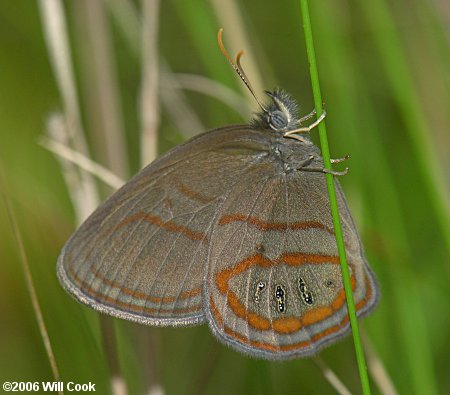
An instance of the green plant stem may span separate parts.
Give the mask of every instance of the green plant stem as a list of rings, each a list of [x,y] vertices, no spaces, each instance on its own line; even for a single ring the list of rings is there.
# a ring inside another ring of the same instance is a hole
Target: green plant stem
[[[15,215],[10,202],[6,194],[0,193],[1,197],[4,203],[10,223],[17,245],[19,253],[26,284],[29,294],[31,300],[32,306],[39,330],[47,355],[53,375],[54,381],[60,381],[60,375],[51,343],[50,339],[44,319],[40,303],[38,299],[27,256],[25,250],[24,244]],[[4,177],[3,172],[0,175],[0,186],[4,186]],[[57,393],[63,394],[62,390]]]
[[[339,255],[343,281],[346,297],[349,317],[353,335],[356,356],[363,393],[367,395],[371,393],[364,354],[361,341],[352,290],[343,237],[335,189],[334,176],[330,174],[325,174],[328,190],[331,211],[337,246]],[[312,87],[314,98],[315,107],[318,117],[323,112],[321,95],[318,72],[316,63],[311,24],[309,14],[309,9],[307,0],[300,0],[303,24],[308,60],[309,62]],[[321,122],[318,127],[321,148],[325,169],[331,170],[331,164],[329,148],[325,122]]]

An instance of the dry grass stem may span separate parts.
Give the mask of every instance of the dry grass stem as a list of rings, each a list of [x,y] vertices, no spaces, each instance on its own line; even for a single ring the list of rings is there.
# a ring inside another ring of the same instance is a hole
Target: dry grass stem
[[[363,333],[362,339],[367,358],[368,369],[370,373],[373,380],[376,384],[383,395],[397,395],[398,393],[382,361],[379,357],[369,338]]]
[[[119,188],[126,182],[109,170],[82,154],[76,151],[64,144],[55,140],[52,140],[48,138],[43,138],[39,141],[41,145],[58,156],[58,157],[76,165],[87,172],[95,176],[106,184],[114,189]]]
[[[52,67],[63,103],[66,127],[64,128],[74,146],[77,151],[87,154],[88,150],[81,124],[80,114],[73,70],[71,65],[70,52],[67,34],[67,29],[63,7],[60,0],[40,0],[39,3],[45,39],[47,46]],[[76,209],[77,221],[80,224],[97,206],[99,201],[97,189],[91,175],[82,171],[79,178],[79,182],[73,183],[69,192],[73,201],[77,201],[74,207]]]
[[[129,176],[126,139],[124,133],[121,98],[117,77],[116,65],[109,23],[103,2],[94,1],[77,2],[78,16],[78,34],[84,45],[82,46],[84,70],[82,82],[86,85],[84,91],[87,97],[87,120],[96,145],[95,152],[100,153],[106,166],[121,177]]]
[[[142,166],[153,161],[157,156],[157,134],[159,122],[159,111],[158,90],[159,70],[158,66],[159,62],[158,46],[159,10],[159,0],[142,0],[143,18],[141,27],[142,33],[142,88],[140,102],[141,140],[141,164]]]
[[[317,356],[312,358],[312,360],[320,369],[325,378],[331,385],[335,389],[338,394],[343,395],[351,395],[351,393],[346,387],[335,373],[331,369],[320,357]]]
[[[136,57],[140,57],[141,41],[141,25],[137,10],[133,3],[129,1],[117,0],[103,0],[111,13],[113,21],[115,22],[119,30],[123,35],[128,45],[136,56]]]
[[[84,188],[81,187],[82,181],[79,169],[69,161],[61,159],[58,155],[56,158],[60,164],[61,170],[76,216],[76,220],[77,224],[81,224],[86,217],[95,209],[90,206],[90,203],[86,203],[84,196]],[[48,140],[68,148],[69,141],[70,141],[66,123],[63,114],[53,114],[48,119],[46,132],[49,137]]]
[[[152,385],[148,390],[147,395],[164,395],[165,393],[164,389],[160,386],[155,384],[156,385]]]
[[[165,108],[168,112],[178,131],[185,137],[190,137],[200,132],[205,130],[204,126],[199,118],[191,108],[188,103],[182,91],[181,86],[177,80],[170,71],[166,64],[162,67],[164,70],[161,74],[161,98]]]
[[[113,376],[111,382],[112,380],[112,391],[113,395],[128,395],[127,387],[125,382],[123,378],[119,376]]]
[[[173,75],[182,89],[200,92],[201,93],[215,98],[221,101],[227,105],[242,116],[243,119],[248,119],[251,115],[250,109],[248,107],[248,101],[225,85],[215,81],[209,78],[197,75],[177,73]]]

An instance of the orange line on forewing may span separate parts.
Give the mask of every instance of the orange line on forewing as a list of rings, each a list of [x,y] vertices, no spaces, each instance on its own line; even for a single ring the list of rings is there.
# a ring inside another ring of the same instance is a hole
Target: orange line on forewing
[[[152,308],[141,306],[131,303],[126,303],[98,293],[90,289],[90,294],[110,305],[120,307],[126,310],[130,310],[139,313],[147,313],[151,314],[156,313],[162,314],[166,313],[176,313],[176,314],[193,312],[200,311],[202,307],[200,303],[196,305],[184,308],[180,308],[166,311],[156,308]]]
[[[205,233],[197,231],[194,231],[185,226],[177,224],[171,221],[164,222],[160,217],[149,214],[143,212],[139,212],[135,214],[126,218],[114,227],[114,231],[133,222],[141,219],[165,230],[172,232],[180,233],[193,240],[198,241],[207,242],[207,237]]]
[[[317,221],[305,221],[292,223],[286,224],[288,223],[274,222],[270,223],[259,219],[255,217],[242,214],[231,214],[222,216],[219,221],[219,225],[224,225],[229,224],[235,222],[245,222],[263,231],[285,231],[289,229],[291,230],[310,229],[316,228],[325,230],[327,232],[332,235],[334,235],[334,231],[327,226]]]
[[[186,196],[203,204],[207,204],[215,199],[204,195],[189,188],[185,185],[181,183],[179,183],[178,185],[177,183],[177,188],[180,192]]]
[[[171,303],[180,300],[185,299],[196,296],[201,294],[201,287],[191,290],[182,292],[177,298],[173,297],[161,297],[151,296],[141,292],[124,287],[119,283],[108,279],[100,275],[98,271],[94,271],[91,267],[91,273],[103,283],[110,286],[115,288],[119,288],[122,293],[126,294],[138,299],[148,300],[155,303]]]
[[[289,351],[309,347],[321,339],[336,332],[349,322],[348,315],[344,317],[340,323],[331,327],[327,328],[321,332],[311,337],[311,340],[290,344],[277,346],[259,341],[253,341],[236,332],[229,327],[223,324],[223,320],[217,308],[214,303],[212,296],[210,296],[210,302],[211,310],[217,322],[222,326],[225,333],[241,342],[257,348],[275,352],[284,351]],[[298,325],[297,320],[293,317],[289,318],[285,318],[285,326],[282,326],[282,330],[280,333],[285,334],[292,333]],[[365,280],[367,291],[365,298],[359,302],[356,306],[357,311],[363,307],[372,296],[372,290],[369,279],[366,274]],[[343,297],[345,303],[345,292],[342,290],[339,294],[337,299],[341,299]],[[276,330],[277,325],[277,319],[273,323],[273,329]],[[355,280],[352,276],[352,290],[355,286]],[[302,327],[298,327],[297,331]],[[288,332],[284,330],[289,329]]]
[[[141,311],[151,313],[160,312],[164,313],[164,310],[153,308],[144,307],[133,303],[125,303],[109,297],[94,290],[91,287],[87,282],[80,279],[70,266],[68,269],[70,274],[78,285],[80,289],[95,297],[108,303],[122,307],[128,308],[134,311]],[[130,295],[135,298],[138,299],[148,300],[157,303],[159,302],[164,303],[168,303],[175,302],[177,299],[170,297],[155,297],[134,291],[127,288],[122,288],[117,283],[102,277],[97,273],[93,274],[104,283],[111,286],[120,288],[123,293]],[[182,292],[178,298],[179,299],[187,299],[199,295],[201,292],[201,287],[193,290]],[[196,311],[201,309],[201,303],[187,308],[181,308],[172,310],[177,313],[189,312]]]

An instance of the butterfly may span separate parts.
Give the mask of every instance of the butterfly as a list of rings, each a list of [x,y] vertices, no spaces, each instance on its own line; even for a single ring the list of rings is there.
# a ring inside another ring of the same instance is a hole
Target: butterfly
[[[302,123],[316,115],[314,111],[299,119],[296,101],[282,89],[267,93],[271,103],[264,105],[257,99],[261,110],[249,124],[222,127],[202,134],[174,148],[142,170],[110,197],[78,228],[65,245],[58,259],[57,273],[63,288],[78,301],[103,313],[142,324],[162,326],[183,326],[207,323],[217,338],[234,349],[254,357],[280,360],[311,355],[347,334],[350,328],[324,172],[345,174],[324,169],[320,150],[311,142],[308,132],[324,119],[325,112],[311,125],[301,127]],[[339,182],[334,179],[357,314],[362,317],[375,307],[379,293],[375,277],[365,258],[362,245]],[[240,63],[241,53],[232,61],[225,49],[219,32],[219,47],[256,98]]]

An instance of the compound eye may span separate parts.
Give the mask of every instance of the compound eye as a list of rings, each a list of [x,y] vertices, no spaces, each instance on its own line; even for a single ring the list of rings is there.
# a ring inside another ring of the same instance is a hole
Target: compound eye
[[[274,111],[269,114],[269,119],[268,119],[270,127],[275,130],[281,130],[285,129],[288,125],[288,120],[285,114],[281,111],[276,110],[278,111]]]

